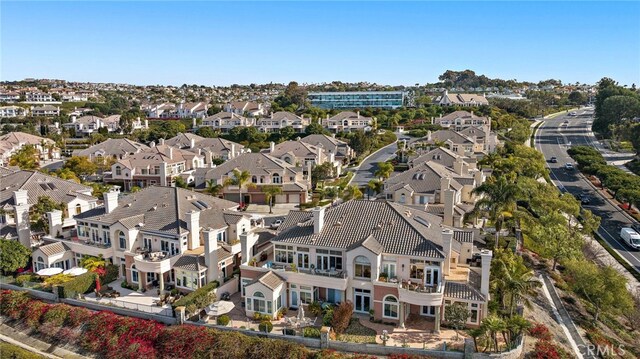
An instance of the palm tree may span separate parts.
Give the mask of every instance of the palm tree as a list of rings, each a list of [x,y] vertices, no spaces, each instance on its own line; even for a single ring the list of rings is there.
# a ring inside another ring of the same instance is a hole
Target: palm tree
[[[510,214],[515,210],[518,187],[513,183],[507,180],[503,175],[499,177],[492,177],[487,181],[473,190],[472,193],[483,196],[476,203],[475,207],[480,210],[485,211],[489,213],[489,218],[494,222],[496,231],[495,248],[498,248],[499,242],[499,233],[505,220],[505,216]]]
[[[378,168],[375,173],[374,175],[379,178],[383,180],[389,178],[392,173],[393,173],[394,167],[392,163],[386,162],[379,162],[378,164]]]
[[[346,201],[353,199],[358,199],[362,198],[363,195],[357,185],[349,185],[344,191],[343,196],[343,200]]]
[[[496,353],[499,351],[498,340],[498,334],[506,329],[506,325],[503,319],[496,316],[489,316],[483,320],[481,325],[489,335],[493,342]]]
[[[513,263],[508,264],[502,261],[498,261],[497,263],[500,274],[498,281],[502,291],[503,306],[508,301],[509,316],[512,317],[517,304],[522,301],[526,306],[530,306],[529,298],[536,295],[536,288],[540,287],[541,283],[535,278],[533,270],[520,263],[513,265]]]
[[[471,329],[467,333],[472,337],[474,342],[475,352],[479,352],[478,347],[478,340],[486,334],[486,330],[481,325],[480,327]]]
[[[207,181],[207,185],[206,192],[211,195],[214,196],[218,196],[223,189],[224,188],[222,185],[218,185],[215,179],[211,179]]]
[[[509,336],[509,340],[510,346],[515,345],[514,341],[526,330],[528,330],[532,326],[531,322],[530,322],[523,317],[519,315],[515,315],[509,319],[506,324],[508,330]]]
[[[280,186],[272,185],[266,185],[262,187],[262,191],[265,195],[265,201],[268,203],[269,207],[269,214],[273,213],[272,210],[273,200],[275,196],[283,192]]]
[[[80,262],[80,265],[84,268],[90,271],[95,272],[97,271],[101,268],[105,268],[107,263],[102,254],[101,253],[98,257],[92,256],[83,256]]]
[[[373,179],[367,183],[367,187],[368,191],[367,190],[368,197],[370,192],[372,192],[376,195],[382,192],[383,184],[383,182],[379,180]]]
[[[242,193],[242,188],[246,185],[247,188],[254,187],[255,185],[249,182],[251,176],[249,172],[245,170],[241,171],[237,169],[233,169],[233,177],[228,177],[230,178],[225,179],[223,186],[225,187],[230,186],[238,186],[239,192],[239,202],[242,207],[244,205]]]

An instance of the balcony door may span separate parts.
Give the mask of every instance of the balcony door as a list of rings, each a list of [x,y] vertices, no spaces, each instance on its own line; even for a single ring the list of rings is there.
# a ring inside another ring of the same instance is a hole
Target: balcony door
[[[354,311],[361,313],[368,313],[371,308],[371,291],[362,289],[354,288]]]

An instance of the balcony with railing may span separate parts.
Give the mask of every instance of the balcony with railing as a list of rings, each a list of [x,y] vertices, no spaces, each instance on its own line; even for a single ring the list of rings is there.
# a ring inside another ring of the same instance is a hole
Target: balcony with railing
[[[317,287],[331,288],[335,289],[344,290],[347,288],[347,275],[346,271],[333,269],[326,270],[322,270],[314,268],[301,268],[287,264],[275,263],[271,261],[266,261],[261,267],[275,271],[289,282],[299,284],[309,285]]]
[[[84,255],[97,256],[101,255],[106,258],[112,257],[112,244],[110,241],[106,241],[101,238],[93,239],[89,237],[84,237],[78,236],[76,231],[71,231],[69,236],[54,237],[46,236],[46,240],[53,240],[65,243],[73,252],[82,254]]]
[[[137,251],[128,254],[133,255],[134,261],[137,269],[144,272],[163,273],[170,270],[174,264],[180,257],[180,253],[173,253],[166,251],[135,250]]]
[[[409,281],[399,281],[397,284],[398,287],[399,301],[417,305],[428,305],[433,306],[442,304],[445,280],[433,285],[426,285],[422,283],[417,283]]]

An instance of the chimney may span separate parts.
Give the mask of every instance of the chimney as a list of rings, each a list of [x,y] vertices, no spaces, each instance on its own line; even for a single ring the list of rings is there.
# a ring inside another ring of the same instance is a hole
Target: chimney
[[[209,166],[210,167],[215,167],[215,165],[213,162],[213,153],[211,150],[207,150],[205,154],[205,161]]]
[[[451,262],[452,244],[454,233],[451,229],[446,228],[442,230],[443,250],[445,257],[443,264],[443,275],[450,275]]]
[[[173,159],[173,147],[169,146],[168,151],[168,157],[171,159]]]
[[[49,235],[52,237],[56,237],[60,233],[61,235],[63,221],[62,216],[63,212],[59,210],[55,210],[53,211],[47,212],[47,216],[49,225]]]
[[[332,165],[335,161],[335,154],[331,151],[329,151],[329,161]]]
[[[446,191],[446,190],[450,189],[450,178],[448,177],[442,177],[440,181],[440,199],[439,203],[444,203],[444,195]]]
[[[324,224],[324,220],[325,208],[323,207],[316,207],[311,211],[313,212],[314,228],[314,234],[318,234],[322,231]]]
[[[154,146],[155,148],[155,144],[156,145],[154,141],[152,141],[149,143],[149,147],[153,148]]]
[[[484,182],[484,176],[482,170],[478,169],[474,174],[475,184],[476,187],[480,185]]]
[[[236,149],[235,148],[235,143],[231,143],[231,147],[228,157],[230,159],[234,158],[236,154],[235,153]]]
[[[54,126],[57,130],[59,127],[59,122],[55,121],[57,122],[54,122]]]
[[[163,186],[167,186],[169,185],[167,181],[167,174],[166,163],[162,162],[164,163],[160,163],[160,175],[159,173],[160,179],[160,185]]]
[[[190,147],[191,149],[195,148],[195,138],[191,138],[190,141]]]
[[[431,141],[432,139],[432,133],[429,129],[429,131],[427,131],[427,141]]]
[[[357,118],[360,118],[360,111],[359,110],[355,113],[357,114]]]
[[[72,123],[75,123],[77,119],[77,118],[74,114],[71,119]]]
[[[480,292],[484,295],[486,300],[489,301],[489,290],[490,272],[490,268],[492,257],[492,251],[484,249],[480,251],[481,261],[481,279]]]
[[[188,249],[192,250],[200,247],[200,211],[193,210],[186,212],[186,217],[185,219],[189,233]]]
[[[444,214],[443,223],[448,226],[454,226],[454,203],[455,191],[450,189],[446,189],[444,193]]]
[[[270,148],[269,153],[273,153],[275,149],[275,142],[271,141],[273,142],[270,142]]]
[[[459,175],[461,175],[466,174],[464,170],[464,162],[462,158],[461,157],[457,157],[454,162],[453,166],[454,168],[454,172]]]
[[[144,127],[147,129],[149,128],[148,119],[145,119],[144,123]]]
[[[14,191],[14,200],[16,204],[14,204],[15,216],[15,223],[19,241],[23,245],[28,248],[31,248],[31,235],[30,224],[29,209],[30,205],[26,203],[26,199],[23,198],[22,193],[23,192],[26,194],[27,191],[24,190]],[[15,200],[18,196],[19,201]]]
[[[474,116],[474,112],[472,111],[470,111],[471,115],[472,118]]]
[[[118,198],[119,192],[112,189],[103,194],[105,211],[106,213],[110,213],[118,207]]]
[[[165,138],[161,138],[160,140],[159,138],[159,145],[164,145],[165,140],[163,139]]]
[[[26,205],[28,202],[28,191],[23,189],[19,189],[21,190],[14,191],[13,197],[14,201],[14,205]]]
[[[194,117],[192,120],[192,128],[195,129],[197,128],[197,119]]]
[[[216,232],[211,228],[203,229],[204,245],[204,255],[205,263],[207,267],[207,282],[210,282],[219,278],[218,263],[219,261],[217,252],[218,246],[216,235]]]

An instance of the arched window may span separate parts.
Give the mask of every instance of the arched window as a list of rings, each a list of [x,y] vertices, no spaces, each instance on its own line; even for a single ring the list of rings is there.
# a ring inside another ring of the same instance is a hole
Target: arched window
[[[127,247],[126,242],[126,238],[124,232],[120,231],[117,231],[117,236],[119,244],[119,248],[122,249],[126,249]]]
[[[257,176],[253,175],[251,179],[252,183],[257,183]]]
[[[281,183],[281,179],[278,173],[274,173],[273,176],[273,180],[271,181],[275,184],[279,184]]]
[[[383,317],[385,318],[398,319],[399,317],[398,312],[399,314],[399,305],[398,301],[396,297],[392,295],[386,295],[383,300]]]
[[[288,157],[284,157],[284,161],[289,164],[292,164],[292,160],[291,158],[287,156]]]
[[[264,294],[260,292],[255,292],[253,296],[256,297],[260,298],[264,298]]]
[[[258,183],[264,183],[265,181],[265,176],[260,176],[260,182]]]
[[[134,264],[133,266],[132,264],[131,269],[131,279],[132,283],[139,283],[139,273]]]
[[[75,209],[75,213],[76,215],[81,214],[82,210],[81,204],[76,204]]]
[[[120,166],[116,166],[115,169],[116,175],[119,176],[122,174],[122,171]]]
[[[399,202],[404,204],[406,200],[406,198],[404,197],[406,197],[404,193],[403,192],[400,196]]]
[[[364,256],[357,256],[354,260],[354,277],[365,279],[371,279],[371,266],[370,262],[368,258]]]
[[[258,291],[259,292],[254,292],[252,296],[246,298],[247,304],[246,302],[247,309],[256,312],[271,314],[273,314],[272,301],[266,301],[263,293]]]

